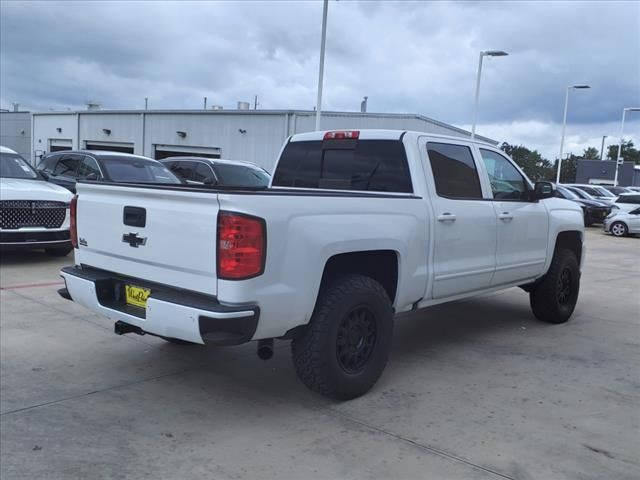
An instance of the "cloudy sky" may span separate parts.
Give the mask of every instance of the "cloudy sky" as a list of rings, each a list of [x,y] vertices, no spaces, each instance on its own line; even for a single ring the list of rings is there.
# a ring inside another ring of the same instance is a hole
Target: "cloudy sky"
[[[640,2],[590,1],[542,2],[399,2],[330,0],[323,109],[357,111],[363,96],[369,96],[369,111],[417,113],[470,129],[478,55],[481,50],[502,49],[511,55],[484,60],[478,133],[500,140],[536,148],[549,158],[557,157],[566,85],[588,82],[592,89],[571,92],[565,152],[580,153],[587,145],[599,148],[602,135],[608,135],[607,144],[618,140],[622,107],[640,106]],[[204,95],[212,103],[233,109],[238,100],[252,101],[254,94],[259,96],[259,109],[311,109],[315,106],[322,7],[322,1],[117,2],[113,1],[34,2],[1,0],[0,5],[0,107],[10,108],[13,101],[32,111],[82,108],[87,99],[99,100],[108,109],[141,108],[149,96],[149,108],[201,108]],[[624,135],[640,144],[640,113],[629,113]]]

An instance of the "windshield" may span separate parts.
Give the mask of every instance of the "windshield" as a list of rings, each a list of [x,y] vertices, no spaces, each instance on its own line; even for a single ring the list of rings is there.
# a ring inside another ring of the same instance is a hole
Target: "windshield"
[[[263,170],[253,167],[244,165],[222,164],[217,163],[213,166],[220,185],[224,186],[243,187],[267,187],[269,183],[270,179],[269,175]]]
[[[576,200],[580,199],[580,197],[572,191],[563,187],[558,186],[557,189],[563,196],[566,199]]]
[[[101,162],[105,170],[107,175],[112,181],[117,182],[146,183],[159,183],[178,184],[182,183],[178,178],[159,162],[137,158],[127,157],[101,157]]]
[[[595,200],[592,196],[585,192],[577,188],[569,188],[567,189],[579,196],[580,198],[590,200]]]
[[[592,187],[598,192],[599,192],[600,196],[608,197],[611,198],[615,198],[615,195],[605,188],[600,186],[596,186]]]
[[[36,179],[40,178],[34,170],[20,155],[12,153],[4,153],[0,153],[0,178]]]

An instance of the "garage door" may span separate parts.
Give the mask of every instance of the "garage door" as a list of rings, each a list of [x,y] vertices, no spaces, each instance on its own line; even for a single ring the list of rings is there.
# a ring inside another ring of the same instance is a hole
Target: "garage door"
[[[72,149],[72,139],[48,139],[49,147],[49,152],[54,152],[68,150]]]
[[[154,150],[154,158],[158,160],[171,157],[182,156],[195,156],[207,158],[221,158],[221,149],[217,147],[194,147],[188,146],[166,145],[162,145],[156,144]]]
[[[132,143],[101,142],[95,141],[90,141],[88,140],[84,142],[85,144],[85,149],[89,150],[110,151],[133,154],[134,152],[134,144]]]

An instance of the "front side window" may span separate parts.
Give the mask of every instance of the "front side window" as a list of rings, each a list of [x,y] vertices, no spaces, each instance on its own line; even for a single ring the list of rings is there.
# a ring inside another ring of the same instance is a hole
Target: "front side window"
[[[436,187],[436,191],[439,196],[456,199],[482,199],[482,194],[479,178],[470,148],[466,146],[440,143],[427,142],[427,151]]]
[[[616,201],[616,203],[635,204],[640,204],[640,195],[620,195]]]
[[[274,176],[273,186],[308,188],[408,193],[413,191],[404,145],[398,140],[329,140],[327,141],[313,141],[291,142],[285,147]]]
[[[34,179],[38,179],[39,177],[33,169],[20,155],[12,153],[6,153],[0,153],[0,178]]]
[[[494,199],[507,200],[517,200],[526,201],[528,197],[528,186],[524,178],[508,159],[496,152],[484,149],[480,149],[482,159],[488,174],[490,181]]]

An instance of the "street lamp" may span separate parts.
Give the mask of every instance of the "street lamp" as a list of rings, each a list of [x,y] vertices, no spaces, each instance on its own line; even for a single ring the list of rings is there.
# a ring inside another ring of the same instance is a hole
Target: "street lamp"
[[[483,56],[491,56],[493,57],[506,56],[509,54],[507,52],[498,50],[490,50],[486,51],[481,51],[479,55],[479,62],[477,74],[474,111],[473,118],[471,138],[475,138],[475,134],[479,101],[480,82],[483,60]]]
[[[322,101],[323,79],[326,37],[327,16],[328,6],[328,0],[324,0],[323,7],[323,14],[322,25],[321,42],[320,53],[318,86],[316,107],[315,128],[316,131],[320,130],[321,107]]]
[[[620,144],[619,142],[617,157],[616,162],[616,166],[614,180],[614,186],[618,186],[618,172],[619,166],[623,160],[621,155],[621,151],[623,142],[623,136],[625,117],[627,111],[640,111],[640,107],[628,107],[623,109],[621,128],[620,139]]]
[[[563,124],[561,137],[560,150],[558,161],[556,184],[560,184],[560,176],[564,143],[566,126],[567,112],[568,108],[569,92],[572,89],[589,89],[591,86],[587,85],[580,84],[578,85],[567,86],[566,93],[564,109]]]
[[[609,136],[606,135],[603,135],[602,137],[602,141],[600,155],[600,161],[604,160],[603,159],[603,155],[605,139]]]

